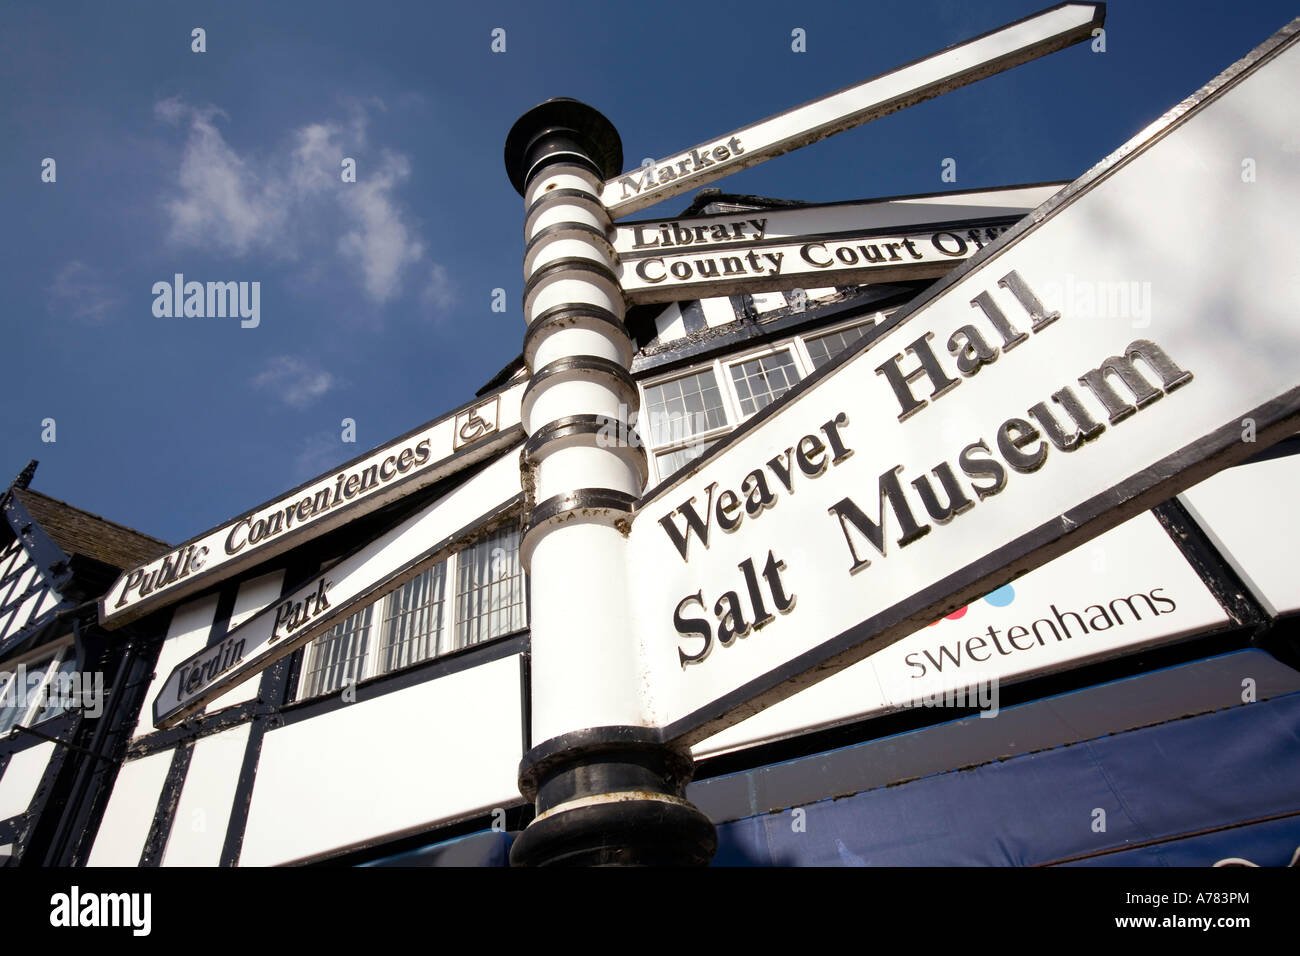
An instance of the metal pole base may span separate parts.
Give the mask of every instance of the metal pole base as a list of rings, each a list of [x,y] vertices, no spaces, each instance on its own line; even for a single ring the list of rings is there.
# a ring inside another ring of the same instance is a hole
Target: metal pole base
[[[668,748],[645,728],[605,727],[569,734],[536,747],[525,756],[520,776],[520,792],[536,801],[538,815],[514,844],[510,863],[519,866],[706,866],[717,848],[714,823],[683,796],[694,767],[689,753]]]

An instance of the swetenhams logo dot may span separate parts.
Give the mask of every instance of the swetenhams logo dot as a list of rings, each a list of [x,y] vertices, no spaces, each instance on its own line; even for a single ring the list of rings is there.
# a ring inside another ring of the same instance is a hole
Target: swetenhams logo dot
[[[984,596],[982,600],[994,607],[1008,607],[1015,599],[1015,591],[1011,585],[1005,585]],[[964,606],[946,616],[943,620],[958,620],[965,616],[969,606]],[[941,621],[936,621],[927,626],[931,627],[937,625]]]

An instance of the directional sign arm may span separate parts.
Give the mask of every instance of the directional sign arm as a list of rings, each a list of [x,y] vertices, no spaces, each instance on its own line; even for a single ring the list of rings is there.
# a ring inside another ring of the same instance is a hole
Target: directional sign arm
[[[619,218],[777,156],[1011,68],[1086,39],[1104,22],[1104,3],[1063,3],[903,66],[668,157],[650,166],[629,172],[604,184],[602,199],[612,218]]]

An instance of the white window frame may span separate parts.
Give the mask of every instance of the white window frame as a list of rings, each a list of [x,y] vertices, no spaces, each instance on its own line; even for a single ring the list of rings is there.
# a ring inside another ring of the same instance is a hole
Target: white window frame
[[[376,678],[391,675],[497,641],[527,629],[530,625],[529,579],[527,573],[522,573],[523,601],[523,622],[519,628],[485,640],[439,653],[387,670],[381,666],[385,648],[385,625],[390,616],[392,602],[405,584],[392,590],[370,605],[371,619],[367,648],[355,680],[354,687]],[[444,614],[439,638],[434,641],[435,648],[444,642],[455,643],[458,623],[457,608],[459,573],[461,556],[469,554],[482,542],[509,528],[509,524],[504,524],[490,531],[484,538],[466,543],[447,556],[440,564],[446,565],[446,584],[444,592]],[[348,683],[315,693],[308,693],[309,679],[318,654],[323,650],[319,637],[304,646],[293,702],[319,699],[342,692]],[[356,614],[365,613],[362,607]]]
[[[22,657],[0,664],[0,702],[6,699],[10,685],[16,678],[20,664],[30,673],[34,665],[44,664],[45,670],[39,687],[32,692],[32,699],[28,700],[26,709],[21,713],[9,729],[0,733],[1,740],[16,732],[16,726],[31,727],[45,721],[33,722],[45,706],[44,696],[51,680],[64,662],[70,658],[75,662],[75,649],[72,636],[68,636],[51,644],[46,644]],[[53,719],[62,714],[55,714],[45,720]]]
[[[808,377],[810,364],[806,354],[794,346],[796,339],[792,338],[774,343],[759,349],[747,352],[740,356],[726,358],[723,363],[729,391],[737,413],[737,423],[743,423],[759,411],[744,413],[742,403],[732,373],[732,369],[745,363],[782,352],[790,352],[795,370],[799,377],[797,384]]]
[[[810,375],[817,370],[808,347],[808,342],[841,332],[852,328],[861,327],[868,328],[878,324],[882,319],[883,313],[876,313],[866,318],[859,316],[854,319],[824,328],[820,328],[813,332],[802,334],[798,337],[799,348]]]
[[[837,323],[791,336],[736,355],[726,355],[638,383],[642,409],[647,408],[646,395],[647,389],[708,370],[712,371],[719,388],[727,421],[724,426],[696,434],[687,439],[656,446],[651,443],[652,434],[649,429],[640,434],[645,443],[650,467],[649,489],[670,476],[660,470],[658,456],[667,452],[676,451],[695,443],[708,443],[724,437],[755,413],[744,414],[730,367],[782,351],[791,352],[800,383],[814,373],[816,369],[806,343],[811,340],[859,326],[871,326],[882,322],[888,313],[877,312],[866,316],[861,314]]]
[[[722,409],[725,421],[722,426],[693,434],[686,438],[666,443],[660,446],[651,444],[653,431],[647,427],[644,431],[638,426],[638,432],[645,443],[651,470],[653,484],[668,476],[660,473],[658,457],[663,454],[681,450],[695,444],[705,444],[727,435],[738,421],[736,404],[732,396],[732,390],[726,384],[720,363],[716,361],[694,366],[639,383],[639,395],[642,414],[648,413],[647,390],[662,385],[708,371],[712,371],[722,402]]]

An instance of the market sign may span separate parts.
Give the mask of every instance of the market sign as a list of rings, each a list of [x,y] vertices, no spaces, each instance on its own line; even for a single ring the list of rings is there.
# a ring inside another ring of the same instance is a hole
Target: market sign
[[[157,559],[123,573],[100,601],[100,620],[107,628],[116,628],[293,547],[481,461],[523,436],[519,408],[525,383],[521,382],[479,399],[355,459],[181,545]]]
[[[611,217],[616,219],[785,153],[1006,70],[1091,37],[1104,21],[1104,3],[1063,3],[977,37],[735,131],[606,182],[601,197]]]
[[[834,361],[711,449],[693,467],[641,501],[630,532],[631,580],[646,582],[635,618],[646,669],[646,713],[667,739],[692,744],[880,650],[1300,428],[1300,239],[1290,215],[1300,186],[1295,133],[1300,127],[1299,19],[892,317],[889,331]],[[1262,173],[1242,177],[1244,154]]]
[[[854,220],[853,212],[872,213],[879,204],[866,203],[815,210],[757,211],[677,220],[628,224],[617,227],[615,248],[619,255],[619,282],[629,304],[656,303],[805,286],[811,288],[940,277],[995,239],[1019,218],[1006,216],[955,223],[933,223],[904,231],[843,228]]]
[[[165,729],[194,714],[229,690],[332,628],[444,559],[478,535],[498,526],[521,501],[518,455],[507,453],[457,488],[391,528],[351,556],[331,566],[236,627],[221,640],[181,661],[167,678],[153,704],[155,726]]]

